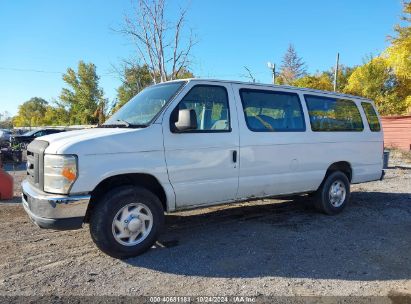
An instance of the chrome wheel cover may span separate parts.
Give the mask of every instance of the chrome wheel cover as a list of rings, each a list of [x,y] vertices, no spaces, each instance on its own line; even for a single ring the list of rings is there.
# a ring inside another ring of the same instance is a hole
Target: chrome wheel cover
[[[329,192],[329,201],[332,206],[336,208],[337,208],[342,206],[344,202],[346,197],[347,191],[345,184],[340,180],[335,180],[330,187]]]
[[[153,224],[153,216],[151,210],[145,205],[141,203],[132,203],[128,204],[120,209],[115,216],[112,223],[112,232],[114,237],[116,241],[122,245],[127,246],[133,246],[138,244],[145,240],[151,231]]]

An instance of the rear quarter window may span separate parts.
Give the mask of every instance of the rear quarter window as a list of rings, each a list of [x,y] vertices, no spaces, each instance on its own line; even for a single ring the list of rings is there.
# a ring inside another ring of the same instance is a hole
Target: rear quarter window
[[[361,104],[366,116],[369,127],[371,131],[376,132],[380,131],[381,129],[380,123],[376,112],[372,104],[367,102],[362,102]]]
[[[341,131],[348,132],[362,131],[364,127],[360,113],[354,101],[351,100],[311,95],[304,95],[308,110],[312,131],[323,132]]]

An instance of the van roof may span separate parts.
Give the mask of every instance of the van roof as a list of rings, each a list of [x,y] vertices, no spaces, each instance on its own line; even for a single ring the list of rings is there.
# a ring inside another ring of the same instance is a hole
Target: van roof
[[[179,81],[183,80],[192,82],[203,81],[223,83],[228,83],[248,85],[252,85],[262,87],[270,88],[289,89],[295,90],[304,93],[311,93],[320,94],[339,97],[352,98],[359,100],[370,101],[368,102],[373,102],[372,100],[367,98],[353,95],[335,92],[306,88],[283,85],[266,84],[260,83],[254,83],[241,81],[223,80],[216,79],[198,78],[187,78],[189,79],[184,79],[172,80],[175,81]]]

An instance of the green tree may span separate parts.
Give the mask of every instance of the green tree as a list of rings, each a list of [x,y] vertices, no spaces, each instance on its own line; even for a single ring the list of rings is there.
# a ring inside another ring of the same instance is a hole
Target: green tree
[[[320,90],[333,91],[334,88],[333,84],[334,80],[334,67],[328,71],[320,72],[313,75],[306,75],[291,82],[291,85],[299,87],[311,88]],[[355,68],[345,66],[340,64],[337,77],[338,82],[337,83],[337,91],[344,92],[346,85],[347,87],[348,80]]]
[[[68,125],[69,123],[69,115],[66,109],[60,105],[56,104],[55,106],[47,106],[46,111],[44,117],[44,123],[45,125],[54,126],[61,126]]]
[[[186,79],[193,78],[195,77],[193,73],[186,68],[184,67],[182,67],[177,75],[172,76],[172,78],[170,75],[170,78],[175,79]]]
[[[24,103],[18,107],[18,114],[13,118],[13,122],[14,126],[28,126],[30,127],[35,126],[39,126],[44,125],[44,116],[47,110],[48,102],[43,99],[38,97],[34,97]]]
[[[153,83],[149,69],[147,65],[137,66],[125,67],[123,73],[123,82],[117,90],[117,99],[118,101],[114,107],[113,111],[115,112],[117,110],[142,90]]]
[[[102,98],[98,104],[96,111],[94,113],[94,117],[97,119],[98,123],[99,124],[100,124],[104,123],[108,115],[109,109],[109,103],[108,99],[104,98]]]
[[[131,66],[125,67],[122,73],[123,82],[117,90],[117,102],[114,106],[112,112],[115,112],[122,106],[141,91],[148,86],[153,84],[152,77],[149,69],[147,65],[143,65],[141,66],[137,65],[135,66]],[[194,78],[194,76],[191,72],[183,68],[178,75],[173,78],[177,79]],[[160,77],[158,76],[158,81],[160,81]]]
[[[339,65],[338,69],[337,82],[337,92],[344,92],[346,87],[348,83],[348,80],[351,75],[355,69],[355,67],[348,67],[344,65]],[[332,84],[333,84],[335,75],[335,69],[334,67],[327,72],[326,72],[328,75]],[[332,89],[333,91],[333,87],[332,85]]]
[[[407,109],[408,106],[405,101],[406,95],[407,93],[402,90],[403,85],[393,72],[386,59],[380,56],[374,58],[367,63],[355,69],[349,78],[345,91],[352,94],[366,97],[375,101],[380,113],[384,115],[404,113]]]
[[[393,68],[397,76],[401,78],[411,80],[411,25],[410,27],[411,19],[411,2],[405,2],[403,12],[405,13],[401,20],[405,22],[404,26],[398,25],[394,28],[398,36],[391,38],[391,46],[388,47],[385,53],[387,60],[388,64]]]
[[[398,36],[391,38],[391,46],[387,48],[384,54],[386,57],[387,63],[391,66],[398,78],[399,86],[398,85],[399,95],[404,95],[404,102],[408,109],[407,113],[411,113],[411,28],[410,24],[411,20],[411,2],[404,2],[404,15],[401,20],[404,21],[404,26],[398,25],[394,28]]]
[[[294,86],[308,88],[316,89],[321,90],[325,90],[329,91],[333,90],[333,85],[328,73],[324,72],[313,75],[306,75],[298,79],[297,79],[291,83]]]
[[[63,79],[68,86],[68,88],[63,88],[60,97],[61,103],[68,112],[70,124],[91,124],[102,123],[105,115],[100,112],[105,110],[107,102],[103,96],[103,91],[99,86],[99,78],[96,72],[96,66],[91,63],[86,63],[79,61],[77,73],[72,68],[68,68],[66,73],[63,75]]]
[[[306,75],[306,66],[302,58],[298,56],[297,52],[292,44],[290,44],[282,60],[281,70],[278,78],[277,79],[279,84],[292,84],[296,80]]]
[[[402,25],[397,25],[395,28],[397,35],[391,38],[391,44],[381,56],[372,59],[362,66],[356,68],[349,78],[345,91],[351,93],[371,98],[375,101],[381,114],[403,114],[411,111],[411,28],[410,24],[411,18],[411,2],[404,2],[404,15],[402,19],[405,23]]]

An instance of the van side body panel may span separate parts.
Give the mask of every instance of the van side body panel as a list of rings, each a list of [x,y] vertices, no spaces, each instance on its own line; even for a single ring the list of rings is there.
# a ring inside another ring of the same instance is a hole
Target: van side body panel
[[[359,109],[363,120],[364,130],[360,132],[315,132],[311,130],[307,107],[303,94],[299,94],[305,118],[306,132],[253,132],[246,126],[239,90],[243,88],[254,88],[254,85],[238,84],[232,84],[239,109],[240,149],[240,170],[238,200],[253,197],[261,197],[304,192],[313,191],[319,187],[330,165],[336,162],[345,161],[351,165],[352,171],[352,182],[356,183],[380,179],[382,167],[382,132],[371,132],[358,101],[353,100]],[[296,90],[271,87],[263,89],[286,92],[299,92]]]
[[[380,179],[383,168],[383,160],[384,140],[381,119],[377,111],[375,105],[370,101],[366,101],[373,106],[377,115],[380,127],[380,131],[371,131],[367,119],[365,112],[361,104],[364,101],[360,100],[355,100],[356,104],[360,111],[364,125],[363,140],[360,144],[362,148],[358,156],[358,163],[353,164],[355,169],[353,173],[352,183],[361,183]]]

